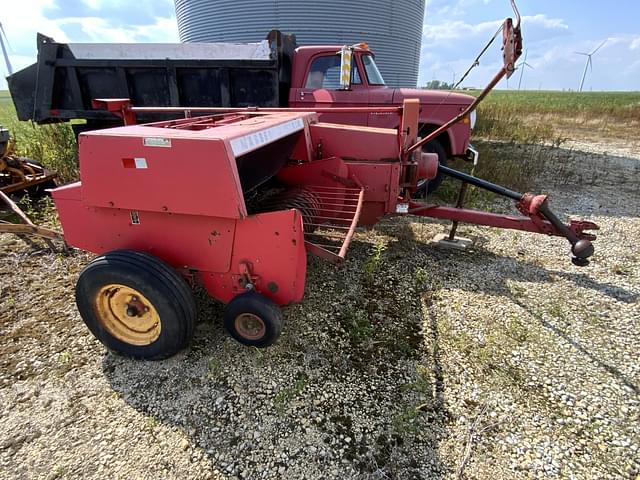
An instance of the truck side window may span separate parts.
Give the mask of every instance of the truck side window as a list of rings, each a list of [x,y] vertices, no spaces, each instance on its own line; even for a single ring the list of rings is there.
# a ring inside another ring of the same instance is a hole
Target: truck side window
[[[305,88],[314,89],[340,89],[340,55],[332,55],[330,56],[322,56],[317,58],[312,62],[310,70],[305,83]],[[361,82],[357,64],[354,59],[352,70],[352,84],[360,84]]]
[[[368,80],[369,85],[385,85],[384,80],[376,64],[372,55],[368,54],[366,55],[362,55],[362,60]]]

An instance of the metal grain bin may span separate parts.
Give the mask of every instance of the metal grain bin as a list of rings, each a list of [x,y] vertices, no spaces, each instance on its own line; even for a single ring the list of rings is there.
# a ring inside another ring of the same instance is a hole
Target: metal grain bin
[[[175,0],[177,18],[181,42],[253,42],[262,40],[270,30],[275,29],[295,34],[299,45],[353,44],[366,40],[376,55],[376,61],[388,85],[415,87],[417,83],[425,0],[353,0],[349,1],[339,0]]]

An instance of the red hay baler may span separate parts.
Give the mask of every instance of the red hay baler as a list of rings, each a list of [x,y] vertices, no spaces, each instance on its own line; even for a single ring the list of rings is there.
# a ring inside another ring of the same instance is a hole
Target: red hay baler
[[[522,47],[519,17],[516,26],[508,18],[502,26],[504,66],[466,111],[419,140],[420,102],[407,99],[402,107],[370,108],[331,108],[331,112],[400,116],[399,129],[360,127],[317,122],[319,110],[284,109],[156,108],[131,106],[127,100],[96,100],[93,105],[120,115],[126,126],[84,133],[79,136],[81,181],[52,190],[67,244],[99,254],[79,275],[75,296],[80,314],[92,333],[111,350],[138,358],[157,359],[169,357],[189,344],[197,315],[191,286],[202,285],[212,297],[225,302],[224,325],[234,338],[245,345],[265,347],[277,340],[283,325],[279,306],[301,301],[304,291],[308,251],[335,263],[343,262],[356,227],[373,225],[386,215],[412,215],[561,236],[570,241],[574,264],[586,265],[593,251],[594,236],[584,231],[599,228],[591,222],[573,221],[565,225],[549,209],[546,197],[519,193],[439,164],[437,154],[425,153],[420,147],[467,116],[502,77],[511,75]],[[513,216],[428,204],[412,200],[419,181],[435,178],[440,173],[514,200],[521,215]],[[27,223],[23,225],[2,225],[0,231],[32,233],[53,239],[61,238],[59,234]],[[184,118],[137,126],[137,115],[157,112]]]
[[[212,297],[227,303],[223,323],[232,336],[243,344],[262,347],[272,344],[281,332],[282,318],[279,306],[301,301],[305,285],[307,251],[337,263],[343,262],[356,226],[370,226],[388,214],[424,216],[564,236],[571,242],[575,263],[583,264],[592,253],[591,236],[582,230],[598,228],[589,222],[562,223],[549,211],[545,197],[517,193],[438,164],[437,155],[420,151],[417,136],[419,102],[407,100],[402,108],[375,110],[402,116],[400,130],[348,126],[318,122],[316,113],[275,109],[216,112],[186,112],[185,118],[142,125],[130,125],[80,134],[79,143],[81,181],[52,190],[67,244],[99,254],[80,274],[76,292],[77,306],[90,331],[110,349],[140,358],[167,358],[187,345],[192,334],[196,315],[190,284],[201,284]],[[509,216],[414,202],[411,197],[419,178],[434,178],[439,172],[514,199],[523,216]],[[95,102],[121,114],[131,124],[138,110],[122,100]]]

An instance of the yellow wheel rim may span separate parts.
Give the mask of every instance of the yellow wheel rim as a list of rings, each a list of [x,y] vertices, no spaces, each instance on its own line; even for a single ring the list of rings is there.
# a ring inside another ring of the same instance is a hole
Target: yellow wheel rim
[[[156,309],[150,301],[138,291],[130,287],[119,284],[108,284],[100,289],[96,298],[96,307],[99,321],[104,329],[117,339],[132,345],[148,345],[152,343],[160,336],[161,328],[161,321]]]

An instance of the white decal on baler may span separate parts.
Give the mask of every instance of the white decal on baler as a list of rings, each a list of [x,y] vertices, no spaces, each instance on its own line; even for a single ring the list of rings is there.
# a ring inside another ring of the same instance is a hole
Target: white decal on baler
[[[159,147],[171,147],[171,139],[167,138],[155,137],[146,137],[143,141],[144,146]]]
[[[304,128],[304,124],[302,119],[299,118],[285,123],[274,126],[261,131],[257,132],[233,139],[230,143],[234,154],[237,157],[264,145],[280,139]]]

